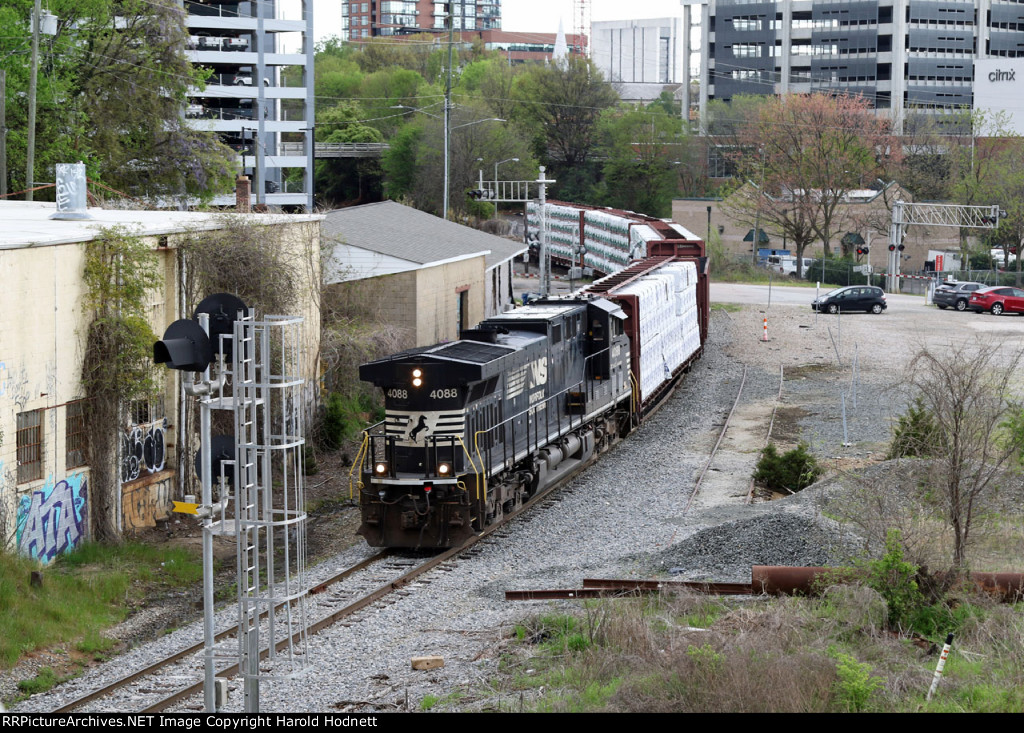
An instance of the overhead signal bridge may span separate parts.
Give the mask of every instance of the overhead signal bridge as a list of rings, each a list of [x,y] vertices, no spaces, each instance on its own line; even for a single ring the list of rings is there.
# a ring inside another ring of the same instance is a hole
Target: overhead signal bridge
[[[498,203],[524,203],[539,198],[538,188],[540,184],[538,180],[518,181],[485,181],[481,178],[478,182],[477,189],[469,192],[470,198]],[[535,188],[531,194],[531,186]]]
[[[896,292],[900,282],[900,269],[902,253],[904,249],[903,240],[906,235],[906,228],[911,225],[935,226],[965,228],[994,229],[998,227],[1000,218],[1007,215],[998,205],[977,206],[950,204],[912,203],[897,201],[893,205],[890,235],[887,289],[891,292]]]

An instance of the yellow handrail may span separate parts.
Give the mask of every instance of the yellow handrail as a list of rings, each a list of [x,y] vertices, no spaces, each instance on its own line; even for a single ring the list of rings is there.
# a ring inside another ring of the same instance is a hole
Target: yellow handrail
[[[351,501],[353,497],[353,487],[352,474],[361,464],[362,459],[369,443],[369,436],[367,432],[363,430],[363,440],[357,453],[356,458],[349,473],[349,486],[350,492],[349,497]],[[360,477],[358,489],[364,488]]]
[[[486,467],[479,448],[479,435],[488,432],[487,430],[482,430],[474,433],[474,448],[480,461],[480,468],[477,470],[474,463],[474,469],[476,470],[477,482],[476,500],[480,501],[481,479],[483,480],[483,499],[486,504],[487,493],[486,474]]]
[[[630,370],[629,374],[631,387],[631,413],[636,414],[638,410],[639,398],[639,387],[633,370]]]

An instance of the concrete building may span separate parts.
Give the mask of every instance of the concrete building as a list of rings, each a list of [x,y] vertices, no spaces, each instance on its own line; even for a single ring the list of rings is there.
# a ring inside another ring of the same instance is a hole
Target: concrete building
[[[597,21],[592,24],[591,47],[591,59],[609,81],[642,84],[681,84],[686,80],[683,49],[682,18],[660,18],[656,19],[613,21]]]
[[[90,317],[81,306],[87,289],[83,276],[87,243],[97,238],[103,227],[122,227],[149,243],[157,257],[161,279],[149,294],[149,322],[158,339],[172,321],[187,316],[177,245],[181,238],[224,229],[231,215],[185,212],[88,210],[91,221],[57,221],[49,219],[56,207],[52,203],[0,202],[5,226],[0,234],[0,278],[7,285],[0,289],[0,427],[0,537],[6,547],[15,546],[23,553],[47,562],[89,536],[91,470],[83,417],[89,406],[81,382],[83,355]],[[151,526],[169,513],[172,499],[182,499],[184,477],[193,475],[192,457],[177,450],[184,440],[179,372],[165,369],[162,394],[144,404],[123,405],[127,421],[120,436],[119,459],[111,474],[119,478],[117,522],[126,535]],[[245,221],[272,228],[282,249],[306,258],[313,266],[296,271],[307,279],[302,288],[319,287],[319,224],[322,216],[248,216]],[[302,335],[308,380],[316,378],[319,343],[319,313],[308,294],[296,308],[305,319]]]
[[[729,100],[739,94],[776,94],[839,91],[866,96],[878,110],[891,113],[900,127],[910,109],[936,114],[971,106],[975,59],[1012,58],[1024,55],[1024,6],[1005,0],[781,0],[777,2],[751,2],[747,0],[712,0],[701,7],[704,34],[701,75],[701,120],[705,120],[708,99]]]
[[[383,322],[406,330],[417,347],[457,338],[462,329],[472,327],[485,318],[513,307],[512,279],[513,259],[527,251],[527,245],[445,220],[389,200],[337,210],[327,214],[323,229],[325,241],[324,282],[327,287],[343,288],[355,294]]]
[[[313,131],[314,109],[313,64],[313,0],[248,2],[241,0],[185,0],[186,23],[190,33],[188,58],[212,72],[204,90],[195,93],[185,115],[195,127],[219,132],[224,142],[240,153],[239,166],[252,178],[255,203],[313,209]],[[215,206],[234,206],[234,193],[226,192],[212,201]]]

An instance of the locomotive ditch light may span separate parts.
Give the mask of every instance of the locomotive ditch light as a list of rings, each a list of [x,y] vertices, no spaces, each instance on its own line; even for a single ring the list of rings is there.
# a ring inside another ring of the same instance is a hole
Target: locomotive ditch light
[[[445,463],[440,463],[438,466],[438,473],[443,476],[447,476],[450,472],[450,468],[449,464]]]
[[[383,475],[387,473],[387,463],[382,461],[375,464],[374,470],[377,475]]]

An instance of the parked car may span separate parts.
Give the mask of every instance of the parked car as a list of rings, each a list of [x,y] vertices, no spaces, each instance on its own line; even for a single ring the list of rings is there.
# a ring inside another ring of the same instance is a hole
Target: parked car
[[[980,289],[971,294],[968,306],[971,310],[978,313],[988,311],[995,315],[999,315],[1003,313],[1024,313],[1024,290],[1012,287],[994,286]]]
[[[986,287],[979,282],[950,282],[941,283],[936,289],[932,300],[939,309],[944,309],[948,307],[952,307],[959,311],[966,311],[971,293]]]
[[[819,297],[812,302],[812,310],[834,313],[853,311],[862,311],[880,314],[887,308],[884,292],[881,288],[873,286],[850,286],[834,290]]]

